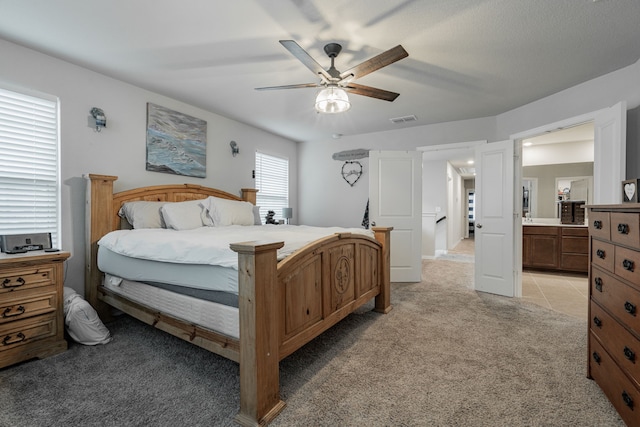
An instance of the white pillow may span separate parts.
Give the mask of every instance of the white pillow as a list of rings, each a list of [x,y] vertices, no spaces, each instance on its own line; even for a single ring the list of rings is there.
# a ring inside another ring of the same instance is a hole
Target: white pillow
[[[201,204],[209,218],[213,221],[213,226],[246,225],[255,225],[254,205],[248,202],[231,200],[210,196]]]
[[[254,221],[254,225],[262,225],[262,221],[260,215],[260,206],[253,206]]]
[[[120,217],[126,218],[128,222],[132,225],[134,229],[147,228],[166,228],[161,212],[161,208],[168,202],[141,201],[125,202],[118,213]]]
[[[205,217],[203,209],[201,205],[202,199],[182,202],[166,203],[161,209],[162,215],[167,227],[178,230],[187,230],[201,227],[207,225],[214,225]]]

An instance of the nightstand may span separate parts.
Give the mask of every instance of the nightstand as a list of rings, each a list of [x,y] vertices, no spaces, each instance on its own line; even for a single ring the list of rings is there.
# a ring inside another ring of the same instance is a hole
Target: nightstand
[[[64,275],[64,262],[71,254],[63,251],[48,253],[41,251],[33,251],[22,254],[8,254],[0,253],[0,368],[34,358],[44,358],[64,351],[68,348],[64,337],[63,287]]]

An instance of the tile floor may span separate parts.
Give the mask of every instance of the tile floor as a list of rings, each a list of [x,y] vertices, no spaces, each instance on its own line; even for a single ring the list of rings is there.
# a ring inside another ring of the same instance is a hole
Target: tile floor
[[[522,274],[522,299],[529,302],[582,319],[587,319],[588,311],[588,276],[584,274],[563,274],[529,270],[524,270]],[[474,244],[473,237],[463,240],[453,249],[447,252],[454,254],[461,254],[474,255]]]

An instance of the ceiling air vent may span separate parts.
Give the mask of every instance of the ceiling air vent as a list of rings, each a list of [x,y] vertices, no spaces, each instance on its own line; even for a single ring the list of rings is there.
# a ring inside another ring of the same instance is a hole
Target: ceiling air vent
[[[393,118],[390,119],[391,122],[398,124],[407,122],[416,121],[417,119],[415,115],[410,115],[406,116]]]

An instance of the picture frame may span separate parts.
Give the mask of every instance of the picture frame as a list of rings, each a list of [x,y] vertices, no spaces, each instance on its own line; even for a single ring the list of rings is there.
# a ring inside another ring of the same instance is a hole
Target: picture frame
[[[640,189],[640,179],[631,179],[622,181],[622,203],[638,203],[638,192]]]
[[[200,178],[206,178],[206,158],[207,122],[203,120],[151,103],[147,103],[146,159],[146,170]]]

